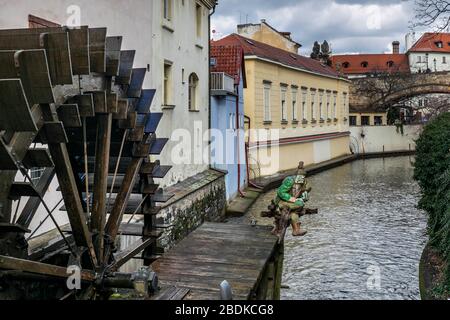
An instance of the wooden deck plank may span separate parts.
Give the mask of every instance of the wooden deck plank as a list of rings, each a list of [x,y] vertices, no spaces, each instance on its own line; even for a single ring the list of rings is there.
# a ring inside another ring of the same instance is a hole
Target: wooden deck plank
[[[119,74],[120,58],[121,53],[122,37],[118,36],[113,37],[107,37],[106,40],[106,76],[116,76]]]
[[[136,51],[134,50],[126,50],[121,52],[120,57],[119,71],[119,75],[116,79],[116,83],[119,84],[126,85],[130,84],[133,65]]]
[[[59,107],[57,111],[58,113],[59,120],[63,122],[64,126],[68,128],[78,128],[82,126],[79,110],[77,104],[64,104]]]
[[[235,299],[242,300],[251,298],[260,281],[264,270],[277,245],[277,238],[271,235],[269,227],[216,223],[206,223],[198,228],[160,259],[152,264],[153,269],[157,272],[162,285],[190,289],[189,294],[183,299],[219,300],[220,283],[226,279],[231,285]]]
[[[0,96],[0,130],[9,130],[27,132],[38,132],[37,128],[32,116],[24,91],[21,81],[18,79],[13,79],[9,80],[0,80],[0,92],[2,93]]]
[[[107,28],[89,28],[89,39],[90,61],[90,68],[92,72],[101,73],[106,72],[106,40]]]

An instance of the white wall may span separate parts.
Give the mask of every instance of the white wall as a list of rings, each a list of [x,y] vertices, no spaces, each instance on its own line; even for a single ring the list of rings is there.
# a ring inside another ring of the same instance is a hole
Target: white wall
[[[408,55],[411,73],[417,73],[420,71],[425,73],[428,67],[432,72],[450,71],[450,53],[428,53],[428,65],[427,63],[426,52],[419,53],[417,52],[409,52]],[[420,56],[421,62],[418,61]],[[445,64],[443,59],[445,56]],[[436,58],[436,66],[434,61]]]
[[[350,143],[354,153],[364,153],[383,152],[383,146],[385,152],[396,151],[400,151],[415,150],[415,142],[418,138],[423,127],[419,125],[414,125],[412,126],[404,126],[404,136],[397,132],[397,128],[394,126],[374,126],[354,127],[350,127],[351,135]],[[364,137],[360,136],[364,133]]]
[[[209,39],[208,20],[209,10],[203,6],[201,38],[197,38],[196,27],[195,0],[173,0],[173,9],[170,27],[173,33],[164,28],[162,0],[14,0],[0,0],[0,29],[28,28],[28,15],[31,14],[66,26],[71,13],[67,10],[73,5],[80,6],[81,24],[91,27],[108,27],[108,36],[123,36],[122,50],[136,50],[134,68],[146,68],[148,64],[151,70],[146,76],[143,89],[158,89],[153,103],[151,111],[165,113],[156,134],[161,138],[170,138],[173,131],[181,127],[193,135],[196,129],[194,122],[199,121],[203,131],[208,129],[208,100],[209,56],[208,49]],[[161,187],[176,183],[207,169],[208,163],[197,165],[175,165],[166,178],[160,182]],[[165,59],[173,62],[172,71],[173,103],[176,107],[172,110],[162,110],[163,67]],[[199,77],[198,100],[198,112],[188,112],[188,75],[194,71]],[[55,179],[45,199],[51,207],[59,201],[60,193],[56,192],[57,184]],[[162,165],[174,165],[171,156],[172,147],[177,143],[169,142],[160,158]],[[183,141],[184,152],[194,154],[198,149],[189,141]],[[31,227],[33,227],[47,215],[42,207]],[[67,221],[66,214],[56,210],[55,214],[61,225]],[[206,141],[199,140],[198,147],[208,150]],[[49,220],[42,230],[52,229],[52,224]],[[182,69],[185,69],[185,83],[182,83]]]
[[[194,122],[199,120],[203,131],[208,129],[208,101],[209,97],[208,86],[208,56],[209,31],[208,26],[208,9],[203,6],[202,27],[202,35],[197,39],[196,28],[195,0],[173,0],[171,23],[164,22],[162,4],[162,0],[18,0],[0,0],[0,28],[28,28],[28,13],[67,26],[70,15],[66,12],[71,5],[78,5],[81,10],[81,25],[88,25],[92,27],[108,27],[108,36],[123,36],[122,50],[136,50],[135,67],[150,67],[150,72],[145,76],[144,89],[158,89],[153,103],[151,111],[162,112],[163,69],[165,59],[173,62],[172,71],[173,103],[176,109],[163,111],[164,115],[157,133],[160,138],[170,138],[174,130],[181,127],[194,135]],[[161,183],[162,187],[173,184],[208,168],[208,163],[197,165],[191,164],[175,166]],[[188,75],[193,71],[199,76],[198,101],[198,112],[188,112]],[[201,150],[208,150],[207,141],[201,141],[196,145],[190,141],[183,141],[184,154],[189,153],[194,154]],[[172,148],[178,143],[170,141],[159,158],[163,164],[173,165]],[[185,69],[185,79],[182,83],[182,69]],[[173,32],[168,31],[164,26],[169,27]]]

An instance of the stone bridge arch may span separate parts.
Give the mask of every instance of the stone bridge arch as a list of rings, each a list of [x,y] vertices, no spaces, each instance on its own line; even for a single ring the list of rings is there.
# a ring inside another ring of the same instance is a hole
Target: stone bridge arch
[[[350,108],[370,110],[379,110],[387,108],[387,107],[414,97],[430,94],[450,94],[450,72],[437,72],[435,73],[407,74],[381,75],[377,77],[372,77],[356,79],[352,79],[352,84],[350,88]]]

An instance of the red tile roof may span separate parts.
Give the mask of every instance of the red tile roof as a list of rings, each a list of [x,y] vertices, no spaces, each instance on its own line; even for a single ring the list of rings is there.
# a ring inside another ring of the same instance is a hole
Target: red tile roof
[[[357,54],[353,55],[336,55],[332,56],[332,66],[337,71],[340,64],[340,71],[347,75],[359,75],[378,72],[409,72],[409,61],[406,54]]]
[[[243,50],[240,46],[236,45],[219,45],[215,42],[211,42],[211,58],[216,58],[216,65],[211,67],[211,72],[223,72],[231,76],[235,79],[235,84],[237,85],[240,83],[241,71],[245,81],[244,55]]]
[[[331,77],[339,77],[340,75],[332,68],[316,60],[296,54],[271,46],[267,44],[250,39],[244,37],[236,34],[233,34],[214,42],[214,45],[238,45],[243,49],[245,56],[255,56],[273,61],[288,66]]]
[[[408,52],[446,52],[446,53],[450,52],[450,33],[425,33],[413,46]],[[442,42],[442,48],[438,47],[437,42]]]

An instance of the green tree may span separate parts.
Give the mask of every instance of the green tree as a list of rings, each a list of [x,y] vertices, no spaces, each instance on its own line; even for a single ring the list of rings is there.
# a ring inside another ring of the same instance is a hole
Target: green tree
[[[450,113],[443,113],[427,125],[417,142],[417,153],[415,167],[415,178],[420,185],[422,196],[419,202],[419,207],[424,210],[429,214],[428,228],[431,244],[441,252],[447,263],[446,282],[447,290],[450,290]]]

